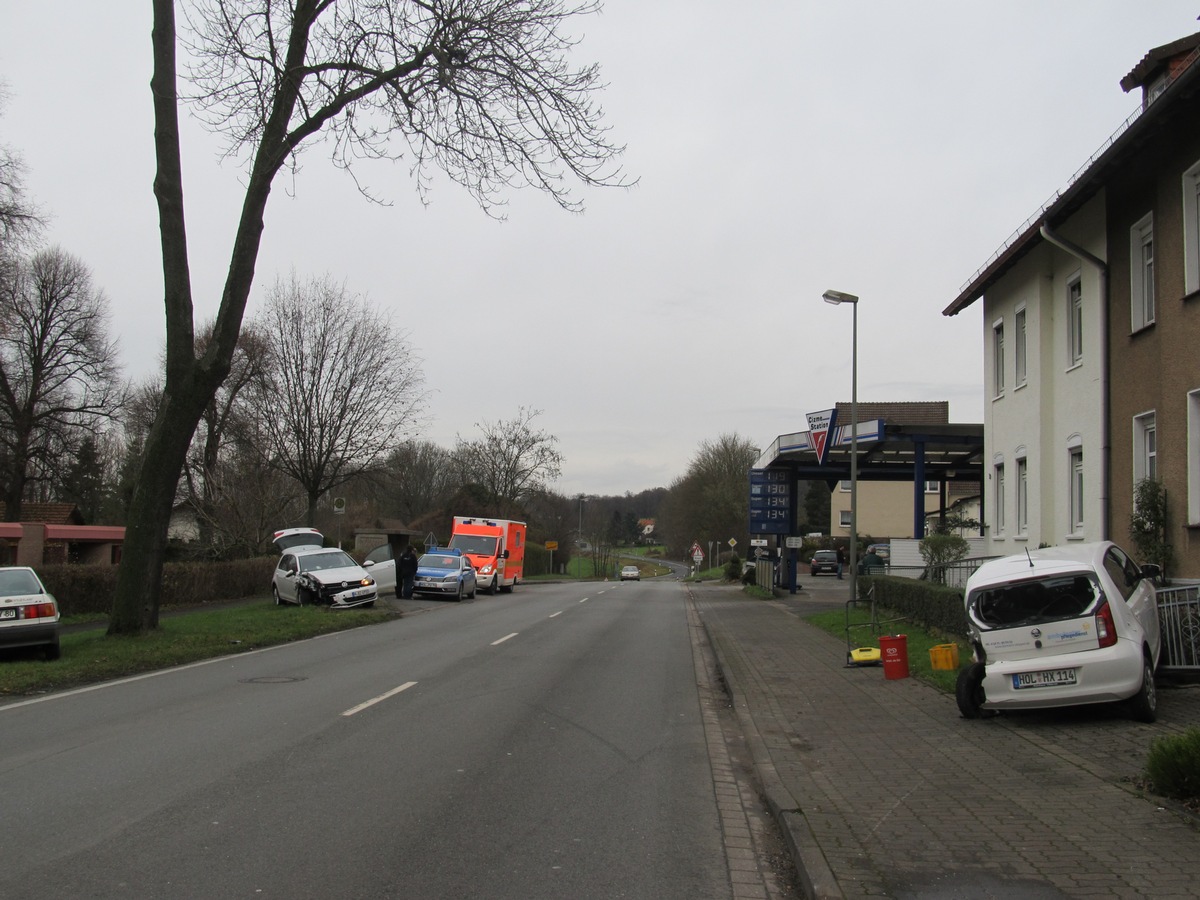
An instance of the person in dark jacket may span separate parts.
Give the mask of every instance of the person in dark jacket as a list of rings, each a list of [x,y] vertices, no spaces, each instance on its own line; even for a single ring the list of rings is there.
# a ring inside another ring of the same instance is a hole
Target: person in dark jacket
[[[413,547],[410,543],[397,561],[397,594],[400,598],[407,599],[413,597],[415,576],[418,568],[418,558]]]

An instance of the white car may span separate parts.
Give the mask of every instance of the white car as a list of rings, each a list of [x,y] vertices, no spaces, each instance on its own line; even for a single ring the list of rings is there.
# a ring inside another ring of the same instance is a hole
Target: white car
[[[14,567],[0,567],[0,648],[39,647],[47,661],[60,658],[59,628],[60,615],[56,600],[46,589],[32,568],[18,566]]]
[[[377,586],[372,576],[348,554],[339,549],[321,547],[323,536],[313,529],[286,529],[275,534],[274,542],[283,551],[272,578],[272,593],[276,604],[325,604],[335,609],[373,606],[377,597]]]
[[[620,572],[620,581],[631,580],[640,581],[640,569],[635,565],[627,565],[622,568]]]
[[[1140,721],[1152,722],[1156,714],[1155,670],[1160,656],[1160,631],[1155,590],[1151,580],[1159,574],[1158,566],[1139,566],[1120,548],[1109,541],[1035,550],[985,563],[968,579],[964,599],[975,661],[960,673],[956,692],[959,709],[965,718],[977,718],[985,712],[1127,701],[1132,715]]]

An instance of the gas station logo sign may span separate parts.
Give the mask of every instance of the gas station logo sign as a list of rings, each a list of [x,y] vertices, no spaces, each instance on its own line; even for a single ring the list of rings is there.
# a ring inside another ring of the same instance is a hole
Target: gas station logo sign
[[[829,443],[829,439],[836,427],[837,409],[833,408],[828,410],[806,413],[809,430],[810,445],[816,453],[818,464],[825,465]]]

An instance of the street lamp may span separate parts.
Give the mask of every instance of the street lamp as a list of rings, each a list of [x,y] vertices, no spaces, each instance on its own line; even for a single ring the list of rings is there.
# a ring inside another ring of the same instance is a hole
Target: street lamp
[[[858,428],[857,405],[857,307],[859,300],[858,296],[834,290],[826,290],[823,295],[824,302],[836,305],[847,303],[853,307],[852,322],[852,390],[851,413],[850,534],[849,567],[850,602],[857,601],[856,584],[857,560],[857,498],[858,464],[857,432]]]

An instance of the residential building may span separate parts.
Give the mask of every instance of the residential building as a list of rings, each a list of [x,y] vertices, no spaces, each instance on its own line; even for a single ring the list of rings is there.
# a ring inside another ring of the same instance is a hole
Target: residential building
[[[1141,478],[1156,477],[1166,487],[1176,577],[1200,578],[1200,369],[1192,355],[1200,334],[1200,65],[1200,33],[1151,51],[1120,83],[1125,90],[1142,89],[1142,104],[1073,180],[1007,241],[971,280],[944,313],[953,316],[982,298],[984,319],[985,411],[983,506],[989,553],[1009,553],[1028,547],[1110,538],[1128,546],[1134,487]]]

